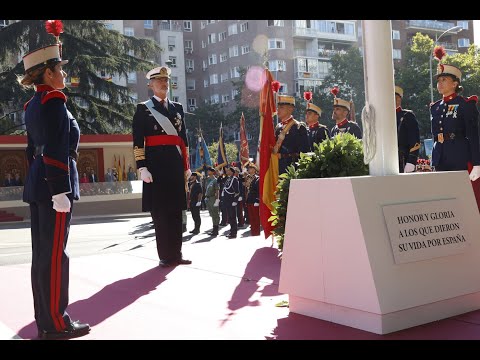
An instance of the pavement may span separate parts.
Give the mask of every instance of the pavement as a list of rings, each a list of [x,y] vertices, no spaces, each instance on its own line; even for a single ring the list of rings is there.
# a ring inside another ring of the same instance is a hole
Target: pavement
[[[251,236],[248,227],[239,230],[237,239],[229,239],[223,234],[229,231],[229,226],[220,228],[220,236],[212,237],[205,233],[212,228],[207,211],[202,211],[201,233],[197,235],[184,233],[183,253],[185,258],[193,260],[193,264],[167,268],[159,268],[153,232],[150,225],[151,218],[145,214],[131,214],[121,217],[73,218],[67,250],[70,254],[70,295],[68,311],[73,319],[89,323],[92,328],[89,334],[76,340],[339,340],[480,340],[480,310],[389,334],[380,335],[289,312],[288,306],[278,306],[283,302],[288,302],[288,295],[277,292],[281,265],[278,248],[263,236]],[[30,282],[30,260],[21,257],[18,241],[30,241],[29,224],[13,224],[0,226],[0,249],[16,248],[15,261],[3,261],[0,272],[2,291],[0,311],[0,340],[37,339]],[[193,228],[193,221],[188,212],[188,231]]]

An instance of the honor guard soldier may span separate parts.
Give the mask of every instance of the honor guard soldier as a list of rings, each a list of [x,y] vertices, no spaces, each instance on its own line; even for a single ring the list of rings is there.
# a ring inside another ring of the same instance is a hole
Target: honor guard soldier
[[[237,225],[237,216],[236,209],[238,201],[239,193],[239,181],[235,175],[235,170],[234,166],[230,165],[225,167],[227,176],[228,176],[222,191],[223,199],[224,204],[228,214],[228,221],[230,225],[230,232],[228,235],[229,238],[236,238],[238,226]]]
[[[247,164],[247,169],[249,177],[247,197],[246,201],[247,205],[247,209],[251,228],[250,232],[252,236],[256,236],[260,235],[260,229],[259,206],[260,202],[259,197],[259,176],[257,175],[258,169],[255,164],[251,162]]]
[[[278,104],[277,111],[280,122],[276,125],[275,132],[276,142],[273,151],[279,157],[279,174],[284,173],[289,165],[294,165],[299,158],[301,152],[305,153],[309,151],[309,146],[307,132],[305,125],[294,119],[292,115],[295,107],[295,99],[293,96],[281,95],[278,98]]]
[[[436,171],[453,171],[466,170],[470,171],[470,176],[477,201],[477,205],[480,205],[479,182],[475,182],[480,176],[480,156],[478,127],[479,117],[477,106],[478,97],[474,95],[466,98],[458,94],[464,89],[461,85],[462,74],[459,68],[452,65],[439,63],[436,74],[438,91],[443,97],[430,106],[432,134],[434,138],[434,145],[432,153],[432,163]],[[434,56],[440,61],[447,52],[439,46],[434,49]]]
[[[201,218],[200,213],[202,198],[203,190],[200,179],[203,178],[199,172],[193,172],[190,178],[189,202],[190,202],[189,206],[195,226],[193,230],[189,232],[194,235],[199,234],[200,230],[201,222]]]
[[[331,137],[344,133],[350,133],[359,139],[362,139],[362,132],[359,126],[354,122],[348,120],[348,116],[350,111],[350,102],[340,98],[336,96],[339,91],[337,87],[335,87],[330,91],[334,96],[332,119],[335,120],[336,124],[331,130]]]
[[[61,90],[65,88],[66,74],[62,67],[69,61],[62,59],[61,46],[58,37],[64,30],[61,20],[47,20],[46,25],[47,31],[57,38],[57,44],[43,47],[30,52],[23,57],[25,75],[18,80],[25,88],[35,88],[35,95],[24,105],[27,142],[26,154],[29,167],[24,188],[23,201],[29,203],[31,219],[32,260],[31,273],[34,313],[39,339],[52,339],[71,338],[86,335],[90,330],[90,325],[72,320],[66,310],[69,300],[69,256],[66,250],[72,213],[73,200],[78,200],[80,196],[78,171],[76,167],[77,153],[80,136],[80,130],[77,122],[66,106],[67,97]]]
[[[219,209],[220,198],[219,197],[219,185],[215,176],[217,171],[212,167],[208,167],[207,172],[208,176],[205,183],[205,199],[207,208],[212,219],[213,227],[212,231],[207,234],[214,236],[218,236],[220,218]]]
[[[396,113],[397,125],[398,150],[399,154],[399,172],[406,173],[415,171],[420,147],[420,139],[418,123],[415,114],[410,110],[402,109],[403,90],[400,86],[395,86]]]
[[[320,144],[324,140],[330,138],[330,133],[327,127],[319,123],[319,118],[321,117],[322,111],[320,107],[313,104],[310,101],[307,105],[306,117],[307,129],[307,133],[309,145],[309,151],[315,151],[314,143]]]
[[[160,66],[149,71],[146,76],[149,81],[149,87],[153,90],[154,96],[147,101],[138,104],[132,122],[134,156],[143,181],[142,210],[151,212],[155,230],[157,250],[160,261],[160,266],[167,267],[185,264],[192,264],[190,260],[182,259],[182,210],[186,210],[187,206],[186,191],[186,182],[191,174],[188,157],[188,142],[186,134],[183,105],[178,102],[174,102],[167,98],[169,91],[169,81],[171,74],[171,69],[165,66]]]

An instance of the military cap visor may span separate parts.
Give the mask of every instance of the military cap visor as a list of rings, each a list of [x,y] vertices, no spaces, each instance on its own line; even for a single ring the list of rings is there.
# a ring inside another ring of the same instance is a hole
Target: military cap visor
[[[160,66],[162,67],[158,67],[151,70],[146,74],[146,78],[150,80],[151,79],[161,78],[165,78],[170,79],[171,71],[171,69],[165,66]]]

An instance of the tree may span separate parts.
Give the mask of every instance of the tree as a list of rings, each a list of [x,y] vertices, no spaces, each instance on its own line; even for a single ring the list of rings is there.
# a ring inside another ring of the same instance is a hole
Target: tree
[[[220,124],[225,122],[225,117],[219,104],[204,104],[197,107],[194,116],[186,115],[186,126],[190,135],[195,137],[198,133],[201,128],[206,144],[212,143],[215,139],[218,140]]]
[[[117,31],[107,29],[103,21],[97,20],[64,20],[64,31],[61,35],[63,58],[70,60],[65,69],[69,78],[79,78],[78,87],[69,87],[64,90],[68,98],[67,106],[77,120],[83,134],[102,133],[126,133],[130,131],[135,105],[126,86],[118,85],[111,81],[112,76],[127,77],[129,72],[150,70],[155,62],[143,59],[154,59],[162,50],[152,39],[140,39],[121,34]],[[20,20],[0,30],[0,107],[3,112],[22,109],[23,105],[33,94],[31,90],[26,90],[16,82],[17,76],[24,73],[23,62],[14,63],[11,67],[12,54],[24,54],[40,47],[55,43],[53,37],[45,31],[45,20]]]
[[[229,163],[236,162],[238,157],[238,150],[237,146],[233,143],[225,143],[225,147],[227,159]],[[209,147],[208,145],[208,150],[211,157],[213,163],[217,162],[218,148],[218,141],[213,142]]]

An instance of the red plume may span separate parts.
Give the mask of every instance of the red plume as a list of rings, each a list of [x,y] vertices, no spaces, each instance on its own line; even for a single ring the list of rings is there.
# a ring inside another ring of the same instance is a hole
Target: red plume
[[[280,82],[278,81],[273,81],[271,84],[273,92],[277,93],[279,90],[281,86]]]
[[[304,92],[304,98],[306,101],[310,101],[312,99],[313,93],[309,91],[305,91],[307,92]]]
[[[63,24],[61,20],[48,20],[45,22],[45,26],[47,33],[54,35],[56,37],[58,37],[62,32],[63,34]]]
[[[443,46],[436,46],[434,49],[433,54],[435,58],[439,61],[441,61],[443,57],[447,54],[446,51]]]
[[[339,92],[339,88],[336,86],[332,88],[330,92],[334,95],[335,98]]]

